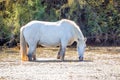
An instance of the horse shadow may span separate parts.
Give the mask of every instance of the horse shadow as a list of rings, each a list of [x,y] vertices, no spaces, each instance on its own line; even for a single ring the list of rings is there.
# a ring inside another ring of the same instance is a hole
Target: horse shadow
[[[43,60],[45,59],[39,59],[41,60],[38,59],[34,61],[30,61],[33,62],[46,62],[44,63],[51,62],[55,63],[60,62],[66,62],[64,63],[73,62],[94,62],[91,60],[85,60],[81,61],[77,60],[68,60],[60,61],[62,60],[53,59],[51,60],[47,59]]]

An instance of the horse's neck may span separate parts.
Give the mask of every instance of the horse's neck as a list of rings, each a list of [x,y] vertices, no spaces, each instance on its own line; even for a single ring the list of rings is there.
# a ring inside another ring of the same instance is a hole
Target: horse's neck
[[[82,33],[80,29],[76,28],[75,29],[75,34],[77,39],[84,39],[83,33]]]
[[[84,39],[83,32],[82,34],[81,29],[78,33],[80,39]]]

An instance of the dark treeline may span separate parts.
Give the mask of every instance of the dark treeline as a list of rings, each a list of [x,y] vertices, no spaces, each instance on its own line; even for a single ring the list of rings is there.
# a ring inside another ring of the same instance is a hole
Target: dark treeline
[[[120,1],[118,0],[0,0],[0,38],[10,39],[13,35],[17,40],[19,43],[19,35],[20,27],[21,27],[27,23],[32,20],[53,21],[55,21],[59,20],[63,18],[69,19],[75,21],[80,27],[84,35],[88,38],[87,43],[87,44],[92,45],[107,46],[111,46],[115,45],[116,46],[120,46]]]

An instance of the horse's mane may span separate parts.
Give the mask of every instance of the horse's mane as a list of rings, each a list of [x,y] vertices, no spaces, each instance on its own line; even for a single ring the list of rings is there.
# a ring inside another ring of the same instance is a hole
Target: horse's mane
[[[84,39],[83,33],[81,32],[80,28],[74,21],[66,19],[62,19],[61,22],[63,22],[70,23],[73,27],[74,25],[74,29],[79,38],[80,39]]]
[[[79,27],[74,21],[66,19],[62,19],[61,22],[65,22],[69,23],[75,27],[75,28],[79,29]]]

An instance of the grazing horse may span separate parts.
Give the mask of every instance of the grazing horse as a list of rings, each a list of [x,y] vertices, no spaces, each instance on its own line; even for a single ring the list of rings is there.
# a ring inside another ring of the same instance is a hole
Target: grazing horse
[[[30,60],[28,61],[36,60],[35,51],[38,44],[42,45],[43,46],[52,46],[50,47],[60,46],[59,53],[58,51],[57,59],[61,59],[63,62],[64,58],[67,45],[71,45],[75,40],[77,42],[77,46],[79,58],[80,61],[82,61],[84,56],[84,53],[86,45],[86,37],[85,39],[81,31],[75,22],[71,21],[72,20],[63,19],[61,20],[56,22],[52,22],[36,21],[32,21],[25,25],[26,26],[21,27],[20,32],[20,49],[21,57],[23,61]],[[28,51],[27,49],[28,46]]]

